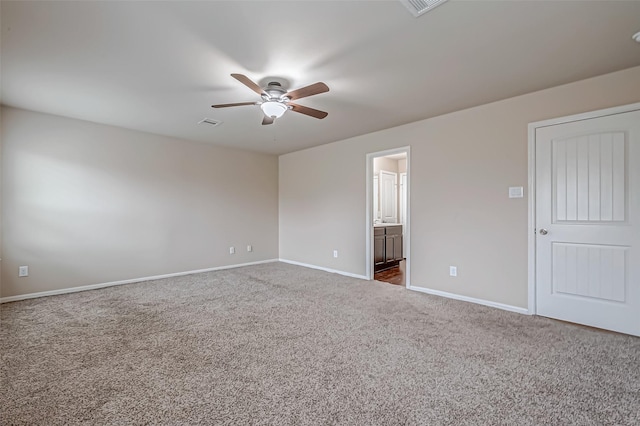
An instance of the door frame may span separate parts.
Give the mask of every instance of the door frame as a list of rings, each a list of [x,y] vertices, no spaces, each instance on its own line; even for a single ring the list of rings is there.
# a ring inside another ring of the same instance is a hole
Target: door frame
[[[536,218],[535,214],[536,210],[536,177],[535,173],[536,167],[536,141],[535,137],[537,129],[550,126],[591,119],[625,113],[633,111],[640,110],[640,102],[631,104],[567,116],[529,123],[528,128],[528,314],[533,315],[537,314],[536,299],[536,234],[537,230],[535,228]]]
[[[406,259],[405,272],[405,287],[410,288],[411,281],[410,264],[411,266],[410,241],[410,202],[411,198],[410,193],[411,186],[410,182],[411,178],[411,157],[410,146],[403,147],[368,153],[366,155],[366,202],[365,233],[366,237],[365,250],[365,268],[367,280],[373,280],[374,274],[374,268],[373,255],[374,251],[373,226],[373,196],[372,192],[373,180],[373,158],[382,157],[395,154],[406,153],[407,159],[407,220],[405,232],[406,238],[406,253],[402,253]]]
[[[400,200],[399,206],[401,209],[399,216],[400,223],[406,226],[407,219],[408,207],[407,209],[408,193],[407,182],[408,176],[406,172],[402,172],[404,173],[399,173],[399,185],[402,189],[400,191]],[[403,253],[406,253],[407,249],[407,245],[404,236],[407,231],[403,229]],[[404,184],[403,181],[403,176],[404,178]]]

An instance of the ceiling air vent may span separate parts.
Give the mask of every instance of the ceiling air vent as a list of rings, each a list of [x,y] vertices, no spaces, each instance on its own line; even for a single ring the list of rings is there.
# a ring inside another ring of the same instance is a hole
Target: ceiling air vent
[[[205,118],[198,122],[198,124],[207,124],[215,127],[223,123],[220,121],[208,118]]]
[[[415,17],[418,17],[443,3],[448,0],[399,0]]]

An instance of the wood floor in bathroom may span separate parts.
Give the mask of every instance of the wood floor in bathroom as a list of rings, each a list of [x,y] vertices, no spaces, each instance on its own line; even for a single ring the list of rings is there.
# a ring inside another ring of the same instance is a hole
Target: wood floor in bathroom
[[[378,272],[374,274],[374,280],[380,281],[395,285],[405,285],[405,274],[406,260],[402,260],[398,266],[382,271]]]

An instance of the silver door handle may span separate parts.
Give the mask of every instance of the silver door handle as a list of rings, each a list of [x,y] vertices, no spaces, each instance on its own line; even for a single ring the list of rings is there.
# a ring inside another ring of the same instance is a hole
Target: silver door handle
[[[543,228],[539,230],[539,233],[542,235],[547,235],[548,233],[549,232],[545,229]]]

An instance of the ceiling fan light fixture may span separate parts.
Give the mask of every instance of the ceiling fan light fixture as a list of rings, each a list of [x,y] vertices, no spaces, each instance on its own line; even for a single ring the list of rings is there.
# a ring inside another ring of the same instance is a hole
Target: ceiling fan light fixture
[[[267,117],[276,118],[280,118],[287,111],[288,107],[283,103],[275,101],[266,101],[261,104],[261,108],[264,113]]]

